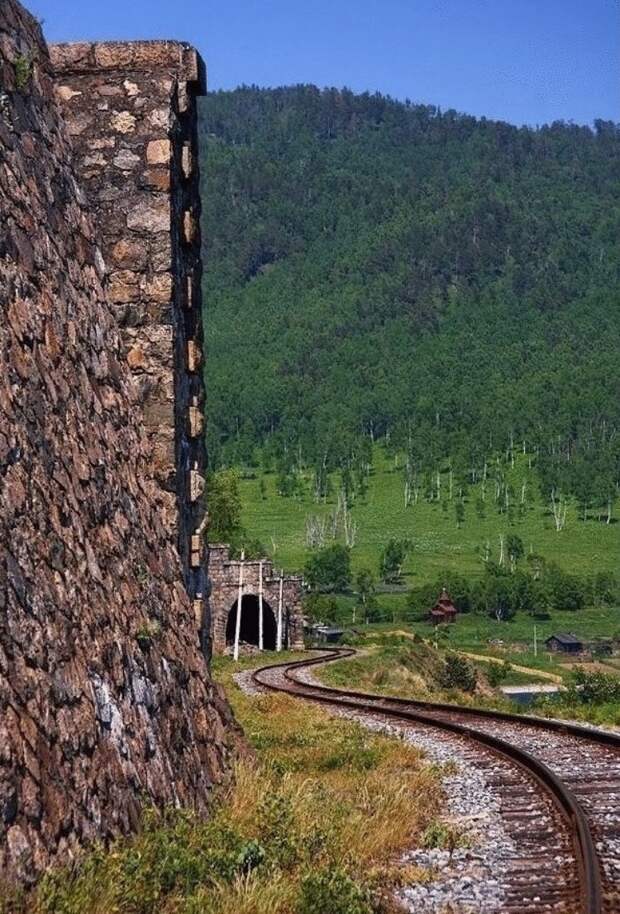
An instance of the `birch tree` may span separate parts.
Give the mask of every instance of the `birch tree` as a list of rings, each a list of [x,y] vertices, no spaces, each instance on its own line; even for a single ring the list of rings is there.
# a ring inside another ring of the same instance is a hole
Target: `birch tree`
[[[564,529],[566,522],[567,509],[568,507],[567,500],[564,495],[553,487],[550,494],[551,502],[551,506],[556,532],[560,532]]]

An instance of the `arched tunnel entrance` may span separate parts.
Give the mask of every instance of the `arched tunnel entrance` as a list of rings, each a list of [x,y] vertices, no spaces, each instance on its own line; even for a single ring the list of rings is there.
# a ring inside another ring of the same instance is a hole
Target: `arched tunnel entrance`
[[[259,645],[259,598],[255,595],[245,595],[242,597],[241,614],[240,641],[255,645]],[[275,615],[267,601],[263,598],[263,645],[265,650],[275,650],[277,630]],[[237,608],[237,599],[228,613],[226,631],[226,644],[234,644]]]

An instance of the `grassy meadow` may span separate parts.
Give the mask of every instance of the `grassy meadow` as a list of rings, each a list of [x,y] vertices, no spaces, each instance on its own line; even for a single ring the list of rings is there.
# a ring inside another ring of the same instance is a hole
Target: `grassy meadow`
[[[514,664],[554,674],[563,678],[568,677],[575,661],[567,655],[549,652],[545,648],[544,642],[552,633],[567,630],[586,640],[602,637],[609,637],[620,632],[620,607],[590,607],[577,612],[549,611],[549,618],[536,620],[526,614],[518,613],[510,620],[499,622],[490,617],[472,613],[460,613],[454,625],[448,627],[441,643],[444,648],[496,657]],[[407,632],[417,634],[426,639],[433,639],[432,627],[425,621],[406,622]],[[375,623],[359,627],[363,631],[380,634],[403,628],[403,624]],[[619,658],[605,658],[595,662],[605,671],[612,673],[618,671],[615,665]],[[534,625],[536,629],[537,649],[534,653]]]
[[[405,561],[401,586],[378,588],[377,599],[386,616],[393,621],[372,625],[378,632],[403,627],[402,616],[408,589],[436,580],[443,572],[456,572],[469,577],[482,576],[486,549],[491,559],[499,560],[500,536],[519,535],[526,553],[534,552],[574,574],[589,576],[601,571],[616,572],[620,569],[620,522],[604,523],[591,510],[585,522],[575,504],[569,505],[565,528],[557,533],[549,507],[541,501],[535,470],[529,468],[527,456],[518,456],[513,467],[503,467],[518,503],[524,482],[526,495],[524,506],[510,515],[499,513],[493,497],[493,485],[488,483],[483,517],[479,513],[480,484],[469,488],[465,497],[465,517],[461,526],[457,525],[453,499],[445,510],[439,502],[426,502],[421,496],[416,504],[405,508],[402,464],[378,446],[374,448],[373,465],[366,495],[355,497],[350,511],[358,533],[351,555],[354,580],[357,571],[367,567],[378,577],[379,556],[389,537],[410,539],[413,548]],[[556,631],[570,631],[586,640],[620,634],[620,606],[590,606],[575,612],[550,610],[545,618],[533,619],[529,614],[517,613],[511,620],[499,622],[489,616],[471,613],[459,615],[456,625],[449,629],[446,646],[468,652],[495,655],[510,662],[565,677],[570,670],[565,658],[545,651],[544,640]],[[311,476],[303,477],[302,495],[284,498],[276,493],[276,475],[259,471],[244,474],[240,481],[244,525],[249,535],[260,540],[278,564],[290,571],[302,569],[309,552],[306,542],[306,517],[313,515],[329,517],[336,505],[338,480],[333,478],[333,495],[324,503],[313,500]],[[353,622],[356,596],[352,594],[337,594],[340,623]],[[431,628],[426,621],[406,622],[407,632],[429,637]],[[603,663],[605,671],[618,672],[611,657]],[[448,481],[446,472],[442,478],[442,492],[447,501]],[[534,625],[538,649],[534,655]]]
[[[469,575],[481,574],[482,558],[488,545],[490,557],[498,560],[500,535],[516,534],[522,539],[526,553],[532,551],[574,573],[586,575],[601,571],[617,571],[620,564],[620,522],[607,524],[598,520],[593,512],[583,522],[575,504],[569,505],[565,529],[557,533],[549,506],[541,502],[536,474],[522,454],[516,461],[514,469],[504,467],[508,482],[514,488],[515,508],[512,522],[494,505],[492,484],[488,484],[484,516],[477,515],[476,504],[481,492],[480,485],[470,487],[465,498],[465,517],[462,526],[457,526],[453,499],[444,511],[440,502],[427,502],[420,496],[417,504],[405,508],[402,462],[388,457],[382,447],[374,448],[373,465],[366,496],[356,496],[350,513],[357,526],[357,537],[352,553],[353,571],[366,567],[377,573],[380,552],[390,537],[410,539],[414,546],[404,565],[404,580],[409,587],[425,583],[447,569]],[[308,552],[306,545],[306,518],[311,515],[330,516],[337,502],[337,479],[333,481],[334,494],[325,502],[316,503],[312,495],[312,481],[309,475],[303,477],[303,494],[297,497],[283,497],[277,494],[275,473],[246,473],[240,481],[244,525],[250,536],[258,538],[279,565],[290,571],[302,569]],[[517,508],[524,481],[526,485],[526,500],[522,516]],[[447,495],[448,480],[446,472],[442,476],[442,497]],[[264,486],[264,498],[261,492],[261,478]]]

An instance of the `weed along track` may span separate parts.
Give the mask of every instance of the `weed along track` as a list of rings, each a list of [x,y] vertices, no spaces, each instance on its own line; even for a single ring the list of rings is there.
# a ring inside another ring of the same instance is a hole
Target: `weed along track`
[[[514,843],[515,852],[504,874],[504,901],[500,909],[511,914],[618,914],[620,910],[620,736],[591,728],[533,717],[381,696],[324,686],[311,679],[310,668],[354,655],[353,649],[327,649],[319,657],[263,667],[253,673],[254,682],[265,689],[284,692],[346,710],[397,723],[399,727],[431,730],[442,740],[459,742],[459,751],[474,760],[499,796],[503,822]]]

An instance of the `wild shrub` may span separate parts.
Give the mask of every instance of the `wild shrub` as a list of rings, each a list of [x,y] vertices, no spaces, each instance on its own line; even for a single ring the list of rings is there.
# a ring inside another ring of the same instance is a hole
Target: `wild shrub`
[[[430,849],[439,849],[446,850],[451,854],[459,847],[468,846],[468,840],[459,829],[451,824],[435,820],[423,831],[421,842],[423,847]]]
[[[444,665],[438,676],[438,682],[441,687],[445,689],[458,689],[467,692],[473,692],[475,688],[477,679],[475,667],[464,658],[455,653],[447,653]]]
[[[577,670],[573,673],[567,696],[568,701],[578,704],[600,704],[614,702],[620,702],[620,679],[616,676],[599,672],[589,672]]]
[[[17,57],[14,64],[15,70],[15,83],[16,87],[19,91],[23,91],[29,84],[32,76],[33,62],[30,56],[21,54]]]
[[[322,759],[319,764],[319,770],[326,771],[342,768],[350,768],[356,771],[365,771],[375,768],[379,762],[380,754],[376,747],[373,747],[363,733],[358,731],[350,735],[345,739]]]
[[[499,686],[507,677],[511,667],[510,663],[505,662],[503,663],[489,663],[488,667],[485,671],[487,679],[490,685],[495,688]]]
[[[351,879],[343,869],[336,867],[329,867],[321,870],[310,872],[303,878],[300,889],[299,899],[295,909],[295,914],[372,914],[373,908],[368,892]]]
[[[38,891],[39,910],[44,914],[80,914],[93,909],[93,899],[107,899],[111,909],[130,911],[134,914],[154,914],[162,898],[179,891],[189,895],[200,886],[215,885],[222,881],[229,882],[258,865],[264,855],[258,847],[246,842],[237,830],[217,817],[208,822],[201,821],[188,811],[170,809],[163,813],[153,810],[145,811],[142,832],[133,840],[118,840],[108,853],[100,847],[84,858],[82,864],[70,872],[63,870],[52,871],[44,877]]]
[[[292,797],[283,792],[276,792],[265,796],[259,806],[258,813],[259,832],[264,843],[269,861],[274,865],[287,870],[298,863],[303,853],[300,837],[297,831]]]
[[[597,724],[620,725],[620,680],[617,676],[598,672],[589,672],[578,670],[573,672],[566,691],[556,696],[539,698],[535,704],[536,713],[541,713],[548,716],[582,720]]]

